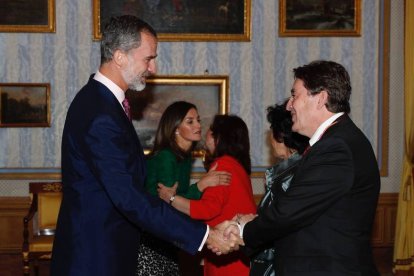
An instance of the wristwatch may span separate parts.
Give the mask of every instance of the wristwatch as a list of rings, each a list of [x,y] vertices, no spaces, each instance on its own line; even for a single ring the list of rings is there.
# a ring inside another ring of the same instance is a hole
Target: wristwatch
[[[171,205],[175,198],[175,195],[172,195],[169,200],[169,204]]]

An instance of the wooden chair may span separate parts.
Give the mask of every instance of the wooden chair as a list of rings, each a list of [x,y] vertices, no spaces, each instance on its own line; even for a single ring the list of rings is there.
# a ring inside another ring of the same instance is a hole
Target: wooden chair
[[[28,213],[23,220],[23,244],[22,248],[23,260],[23,275],[30,275],[31,263],[34,269],[35,275],[39,275],[39,262],[50,260],[56,226],[57,218],[62,198],[62,187],[61,182],[34,182],[29,184],[29,190],[32,200]]]

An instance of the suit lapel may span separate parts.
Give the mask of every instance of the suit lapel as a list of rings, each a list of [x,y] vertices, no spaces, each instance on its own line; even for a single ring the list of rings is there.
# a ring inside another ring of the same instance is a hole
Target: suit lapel
[[[319,140],[323,140],[322,139],[330,136],[335,133],[338,128],[340,128],[350,120],[350,119],[347,114],[343,114],[343,115],[337,118],[325,131],[321,136]]]
[[[144,152],[143,151],[139,138],[135,129],[132,123],[128,118],[123,108],[115,96],[106,86],[99,82],[93,79],[93,75],[92,74],[89,80],[89,81],[92,85],[96,85],[98,89],[93,89],[90,91],[96,91],[97,95],[95,96],[105,99],[105,100],[108,104],[109,105],[113,106],[113,110],[116,110],[116,114],[118,115],[128,128],[128,132],[133,136],[133,138],[141,151]]]

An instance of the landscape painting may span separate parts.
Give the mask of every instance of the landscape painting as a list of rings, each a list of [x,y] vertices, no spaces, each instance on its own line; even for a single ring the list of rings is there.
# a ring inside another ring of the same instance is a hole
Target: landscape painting
[[[1,97],[0,104],[0,127],[50,127],[50,84],[46,83],[45,84],[13,83],[4,83],[0,85],[0,93]]]

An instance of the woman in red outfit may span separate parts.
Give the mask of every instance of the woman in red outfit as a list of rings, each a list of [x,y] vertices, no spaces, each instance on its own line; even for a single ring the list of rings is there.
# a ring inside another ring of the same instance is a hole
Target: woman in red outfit
[[[175,191],[160,184],[158,189],[160,197],[164,200],[171,203],[173,207],[195,219],[203,220],[209,225],[213,227],[225,220],[231,220],[237,213],[255,213],[256,207],[254,200],[250,178],[251,167],[249,137],[247,126],[241,118],[233,115],[216,115],[212,124],[206,135],[206,149],[213,159],[211,166],[217,165],[217,170],[224,170],[230,172],[232,176],[230,184],[226,186],[222,185],[206,188],[200,200],[190,200],[180,196],[175,196]],[[217,256],[213,253],[205,251],[204,260],[204,276],[226,276],[230,275],[245,276],[249,276],[249,260],[240,250],[227,255]]]

